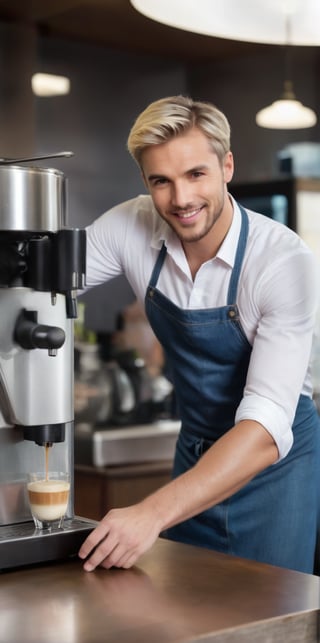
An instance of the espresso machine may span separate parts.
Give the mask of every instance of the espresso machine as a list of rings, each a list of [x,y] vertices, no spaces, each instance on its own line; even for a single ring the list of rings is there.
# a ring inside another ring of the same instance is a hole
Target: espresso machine
[[[66,224],[66,180],[63,173],[54,169],[34,166],[35,160],[73,155],[67,152],[57,154],[33,159],[0,159],[0,570],[74,556],[96,523],[74,515],[74,429],[73,422],[74,416],[73,397],[74,371],[73,322],[77,315],[76,298],[77,290],[84,286],[86,237],[84,230],[68,228]],[[35,529],[28,503],[26,484],[28,472],[45,470],[45,453],[48,457],[50,471],[66,471],[70,473],[71,487],[67,512],[62,529],[40,532]]]

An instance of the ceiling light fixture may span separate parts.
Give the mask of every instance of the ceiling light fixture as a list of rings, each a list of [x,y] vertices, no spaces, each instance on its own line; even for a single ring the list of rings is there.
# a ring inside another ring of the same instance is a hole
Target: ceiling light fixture
[[[248,42],[271,44],[286,44],[286,17],[290,14],[291,22],[291,45],[316,46],[320,45],[320,0],[253,0],[198,0],[130,0],[133,7],[142,14],[151,19],[169,26],[205,35]]]
[[[273,103],[269,106],[259,111],[256,115],[256,122],[258,126],[273,129],[300,129],[312,127],[316,124],[317,120],[315,112],[311,109],[304,106],[301,102],[297,100],[293,91],[291,81],[285,81],[285,87],[281,98]]]
[[[256,122],[258,126],[271,129],[302,129],[312,127],[317,123],[317,117],[314,111],[297,100],[293,88],[291,66],[291,48],[290,17],[287,15],[286,22],[285,68],[284,90],[280,99],[274,102],[269,106],[259,111],[256,115]]]
[[[133,7],[147,17],[169,26],[205,35],[241,41],[269,44],[286,45],[286,73],[283,93],[280,99],[258,112],[256,119],[258,126],[279,129],[296,129],[311,127],[317,123],[316,113],[296,99],[289,70],[289,46],[295,45],[304,46],[320,46],[320,0],[250,0],[160,0],[130,0]]]
[[[65,95],[70,92],[70,81],[67,77],[63,76],[43,73],[37,73],[32,76],[31,82],[32,88],[33,93],[37,96],[46,97],[52,96]]]

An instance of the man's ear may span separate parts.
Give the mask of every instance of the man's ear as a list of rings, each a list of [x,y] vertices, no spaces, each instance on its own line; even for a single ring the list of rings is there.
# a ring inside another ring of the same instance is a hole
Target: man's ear
[[[230,182],[233,176],[234,170],[234,164],[233,155],[231,151],[230,151],[226,153],[226,154],[223,161],[223,174],[225,182],[228,183]]]

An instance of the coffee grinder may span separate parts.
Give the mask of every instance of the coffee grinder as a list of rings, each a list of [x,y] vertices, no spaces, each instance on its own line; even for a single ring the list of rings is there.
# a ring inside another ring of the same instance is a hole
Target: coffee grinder
[[[66,181],[63,173],[54,169],[33,166],[35,160],[60,156],[72,156],[67,151],[54,155],[14,161],[7,159],[0,159],[0,444],[0,570],[17,566],[54,560],[76,555],[81,544],[97,523],[74,516],[74,461],[73,390],[74,374],[73,321],[76,316],[76,292],[83,287],[85,276],[85,231],[66,227]],[[54,471],[69,471],[71,483],[70,498],[63,528],[48,533],[35,530],[28,503],[26,484],[28,471],[44,471],[45,452],[49,454],[49,470]],[[33,165],[24,165],[28,160]]]

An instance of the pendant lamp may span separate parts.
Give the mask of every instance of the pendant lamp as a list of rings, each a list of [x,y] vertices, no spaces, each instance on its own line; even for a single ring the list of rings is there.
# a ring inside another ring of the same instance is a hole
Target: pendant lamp
[[[32,89],[33,93],[37,96],[47,97],[52,96],[65,95],[70,92],[70,82],[69,78],[60,75],[56,75],[44,73],[35,73],[32,77],[31,81]]]
[[[289,46],[320,46],[320,0],[130,0],[133,7],[147,17],[171,27],[215,37],[248,42],[285,45],[287,64],[283,95],[276,102],[258,112],[256,119],[257,124],[262,127],[280,129],[300,129],[314,126],[317,121],[316,114],[309,108],[304,106],[295,96],[291,77],[288,70]]]
[[[214,37],[240,41],[270,44],[284,44],[286,40],[286,28],[285,21],[286,15],[291,17],[293,45],[314,46],[320,45],[320,0],[130,0],[133,7],[148,18],[174,28]]]
[[[286,80],[284,84],[284,91],[280,99],[274,102],[269,106],[259,111],[256,115],[256,122],[258,126],[273,129],[300,129],[312,127],[316,124],[317,120],[315,112],[311,109],[304,106],[301,102],[297,100],[293,91],[291,80]]]
[[[284,89],[280,98],[267,107],[259,111],[256,115],[256,122],[258,126],[271,129],[302,129],[312,127],[316,124],[317,120],[315,112],[311,109],[303,105],[296,97],[293,89],[292,74],[292,59],[291,57],[292,51],[290,43],[291,39],[290,28],[290,18],[288,14],[286,17],[286,33],[285,56],[285,74]]]

